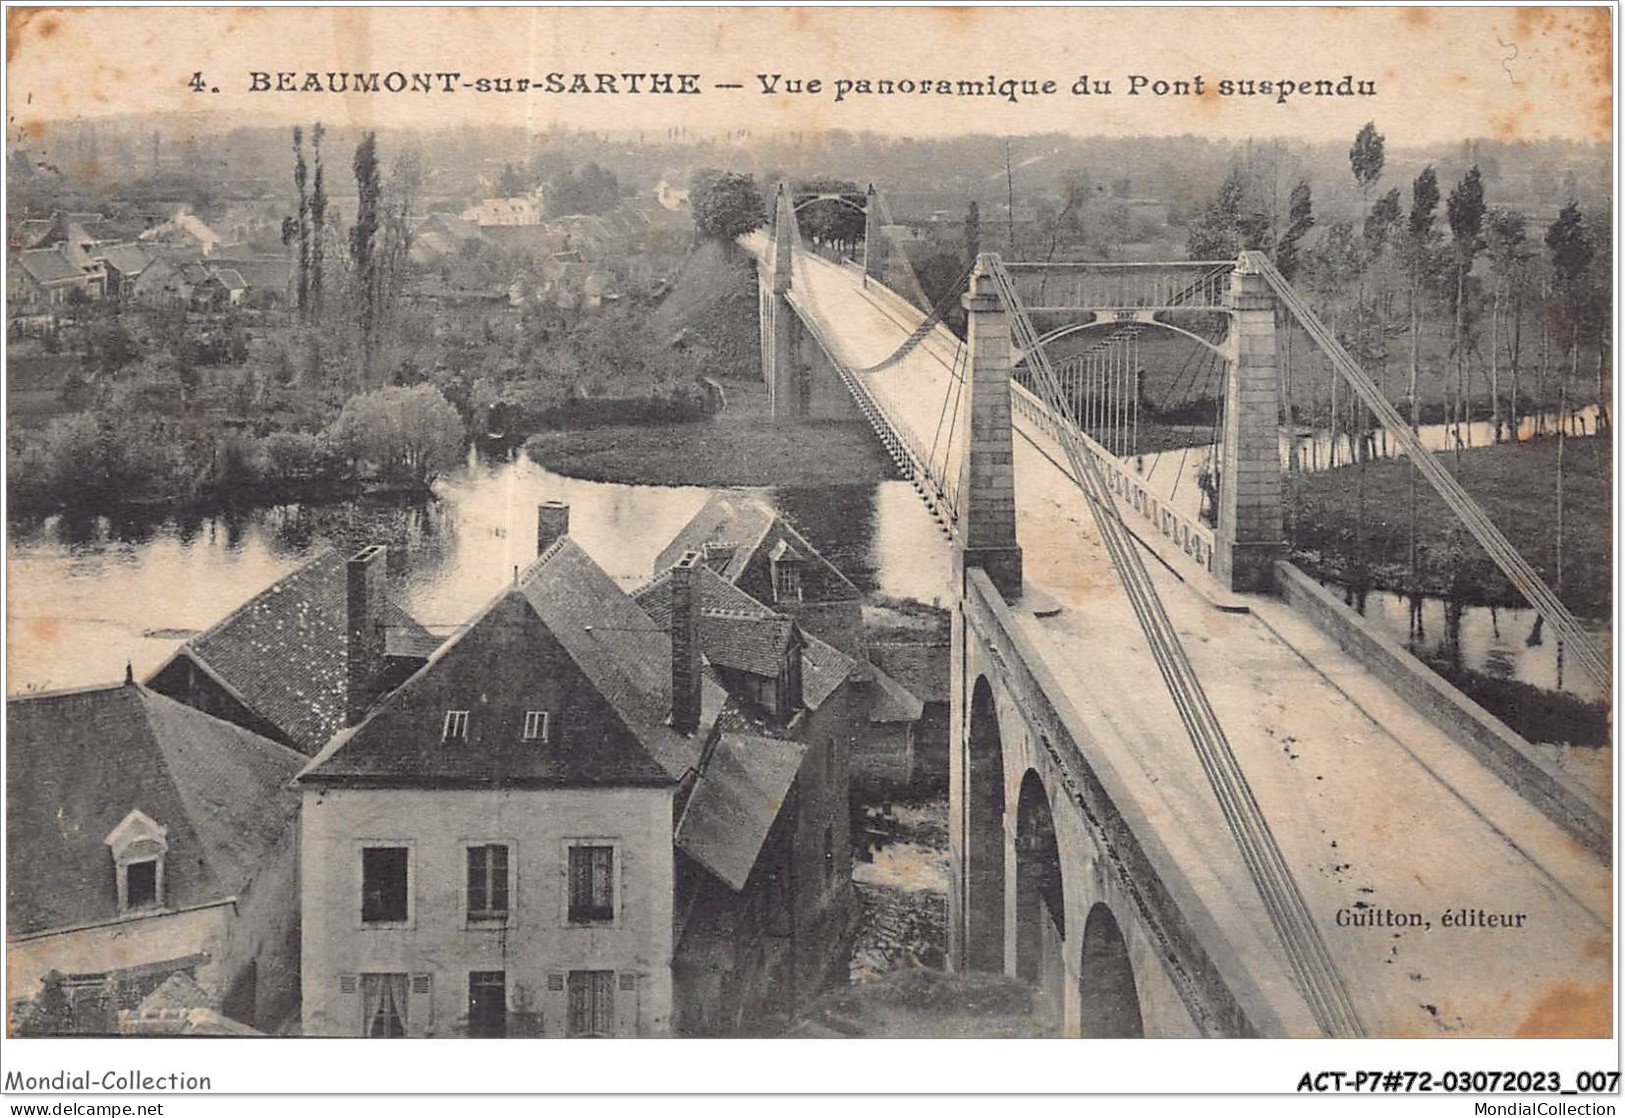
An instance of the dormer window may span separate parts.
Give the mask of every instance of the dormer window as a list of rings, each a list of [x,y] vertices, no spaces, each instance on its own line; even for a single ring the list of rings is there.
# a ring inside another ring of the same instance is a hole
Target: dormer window
[[[802,558],[786,541],[781,540],[770,553],[770,560],[774,598],[778,602],[802,602]]]
[[[469,712],[465,710],[448,710],[445,714],[443,725],[442,736],[443,741],[467,741]]]
[[[110,849],[115,865],[119,910],[126,913],[163,908],[164,903],[165,875],[165,861],[167,853],[167,829],[159,825],[138,808],[130,812],[109,834],[104,841]]]
[[[522,733],[522,739],[526,741],[536,741],[546,744],[549,740],[549,713],[544,710],[531,710],[526,712]]]

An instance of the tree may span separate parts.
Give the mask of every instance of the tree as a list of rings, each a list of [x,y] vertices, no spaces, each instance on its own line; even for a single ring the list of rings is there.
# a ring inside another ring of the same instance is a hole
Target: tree
[[[766,206],[752,175],[729,172],[702,172],[696,176],[690,200],[697,233],[702,237],[731,242],[767,223]]]
[[[1315,224],[1311,187],[1307,180],[1300,180],[1292,189],[1289,202],[1288,225],[1275,244],[1275,265],[1285,278],[1290,279],[1296,274],[1300,263],[1299,246],[1302,239]]]
[[[1419,430],[1418,387],[1420,309],[1425,282],[1435,269],[1436,223],[1439,194],[1436,173],[1430,164],[1413,180],[1411,206],[1400,247],[1400,255],[1407,274],[1407,292],[1410,323],[1408,416],[1413,435]],[[1410,471],[1408,494],[1408,559],[1410,586],[1412,593],[1412,626],[1419,624],[1421,615],[1417,539],[1417,469],[1413,461]]]
[[[381,190],[375,132],[368,132],[358,144],[353,159],[353,170],[357,186],[358,206],[356,221],[350,232],[350,254],[354,265],[357,319],[362,345],[364,375],[370,376],[372,355],[378,323],[379,297],[379,277],[376,259],[376,241],[379,224]]]
[[[304,155],[303,128],[296,124],[292,130],[295,157],[294,175],[298,196],[297,235],[299,247],[296,268],[297,308],[302,318],[307,314],[309,303],[309,281],[311,249],[310,203],[307,191],[308,170]]]
[[[803,233],[815,241],[849,253],[854,253],[865,232],[865,213],[847,202],[855,202],[859,208],[864,204],[865,194],[862,188],[850,180],[815,179],[802,184],[800,194],[835,194],[847,200],[823,199],[811,202],[798,214]]]
[[[1577,370],[1581,326],[1587,301],[1587,273],[1595,252],[1594,245],[1576,201],[1570,198],[1546,232],[1545,241],[1554,273],[1559,300],[1559,312],[1569,332],[1569,374],[1559,374],[1558,438],[1556,462],[1555,559],[1554,590],[1561,596],[1564,571],[1564,455],[1568,417],[1567,385]]]
[[[319,120],[312,126],[313,180],[310,201],[310,262],[309,296],[311,312],[319,318],[323,309],[323,286],[325,247],[324,227],[328,200],[325,188],[321,144],[327,130]]]
[[[1512,304],[1513,329],[1508,351],[1511,364],[1510,421],[1511,437],[1516,442],[1518,425],[1517,410],[1519,359],[1523,294],[1531,254],[1526,243],[1526,220],[1522,214],[1502,208],[1493,208],[1487,214],[1485,240],[1494,283],[1490,335],[1490,352],[1491,412],[1493,437],[1498,443],[1502,435],[1501,402],[1499,383],[1499,339],[1502,308],[1509,298]]]
[[[1460,424],[1469,419],[1466,377],[1466,318],[1470,279],[1474,261],[1484,247],[1483,224],[1486,207],[1480,170],[1474,164],[1451,192],[1447,202],[1447,218],[1452,237],[1454,273],[1453,322],[1454,336],[1453,347],[1456,369],[1456,395],[1453,420],[1457,427],[1454,442],[1458,464],[1462,445]]]
[[[1352,172],[1364,199],[1372,188],[1381,176],[1385,162],[1385,137],[1376,131],[1374,122],[1367,122],[1358,133],[1349,153]]]
[[[421,152],[415,145],[409,145],[397,154],[391,168],[383,223],[380,271],[380,313],[385,325],[396,321],[400,296],[405,280],[413,238],[411,222],[424,176]]]
[[[464,443],[464,425],[456,409],[433,384],[421,384],[410,387],[388,387],[354,396],[346,402],[337,423],[336,441],[347,448],[352,458],[369,463],[381,478],[428,488],[437,475],[458,462]]]

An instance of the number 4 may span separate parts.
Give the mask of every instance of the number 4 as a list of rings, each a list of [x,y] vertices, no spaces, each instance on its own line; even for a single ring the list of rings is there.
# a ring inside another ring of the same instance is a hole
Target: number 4
[[[195,72],[188,82],[188,88],[195,92],[207,92],[207,86],[201,72]]]

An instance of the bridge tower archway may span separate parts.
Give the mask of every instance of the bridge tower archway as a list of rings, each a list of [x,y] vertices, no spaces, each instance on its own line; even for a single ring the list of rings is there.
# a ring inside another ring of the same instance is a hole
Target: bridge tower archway
[[[1106,904],[1096,902],[1089,911],[1084,927],[1078,987],[1079,1003],[1078,1036],[1086,1038],[1140,1038],[1145,1036],[1137,986],[1126,941],[1114,915]]]
[[[1014,919],[1016,976],[1036,988],[1040,1004],[1060,1025],[1065,999],[1066,920],[1062,868],[1053,814],[1047,792],[1036,770],[1027,770],[1019,790],[1015,836],[1015,894]]]
[[[966,764],[969,844],[965,853],[966,930],[965,957],[968,969],[994,973],[1003,973],[1005,957],[1005,864],[1004,819],[1005,797],[1004,752],[991,685],[985,676],[977,678],[972,697]]]

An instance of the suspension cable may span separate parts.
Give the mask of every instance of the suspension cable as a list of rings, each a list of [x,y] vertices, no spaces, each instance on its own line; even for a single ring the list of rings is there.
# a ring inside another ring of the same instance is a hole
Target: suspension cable
[[[1144,566],[1093,455],[1082,446],[1071,411],[1042,348],[1035,345],[1037,335],[1001,260],[990,254],[990,275],[1012,318],[1012,333],[1028,349],[1029,361],[1047,403],[1066,421],[1060,425],[1060,442],[1138,620],[1150,650],[1271,921],[1286,950],[1291,970],[1322,1032],[1335,1036],[1364,1036],[1364,1027],[1302,896]]]
[[[1504,574],[1557,633],[1560,639],[1573,648],[1586,672],[1605,688],[1610,682],[1608,658],[1585,629],[1452,474],[1423,445],[1397,410],[1292,286],[1262,254],[1249,253],[1250,265],[1263,275],[1275,293],[1397,443]]]

